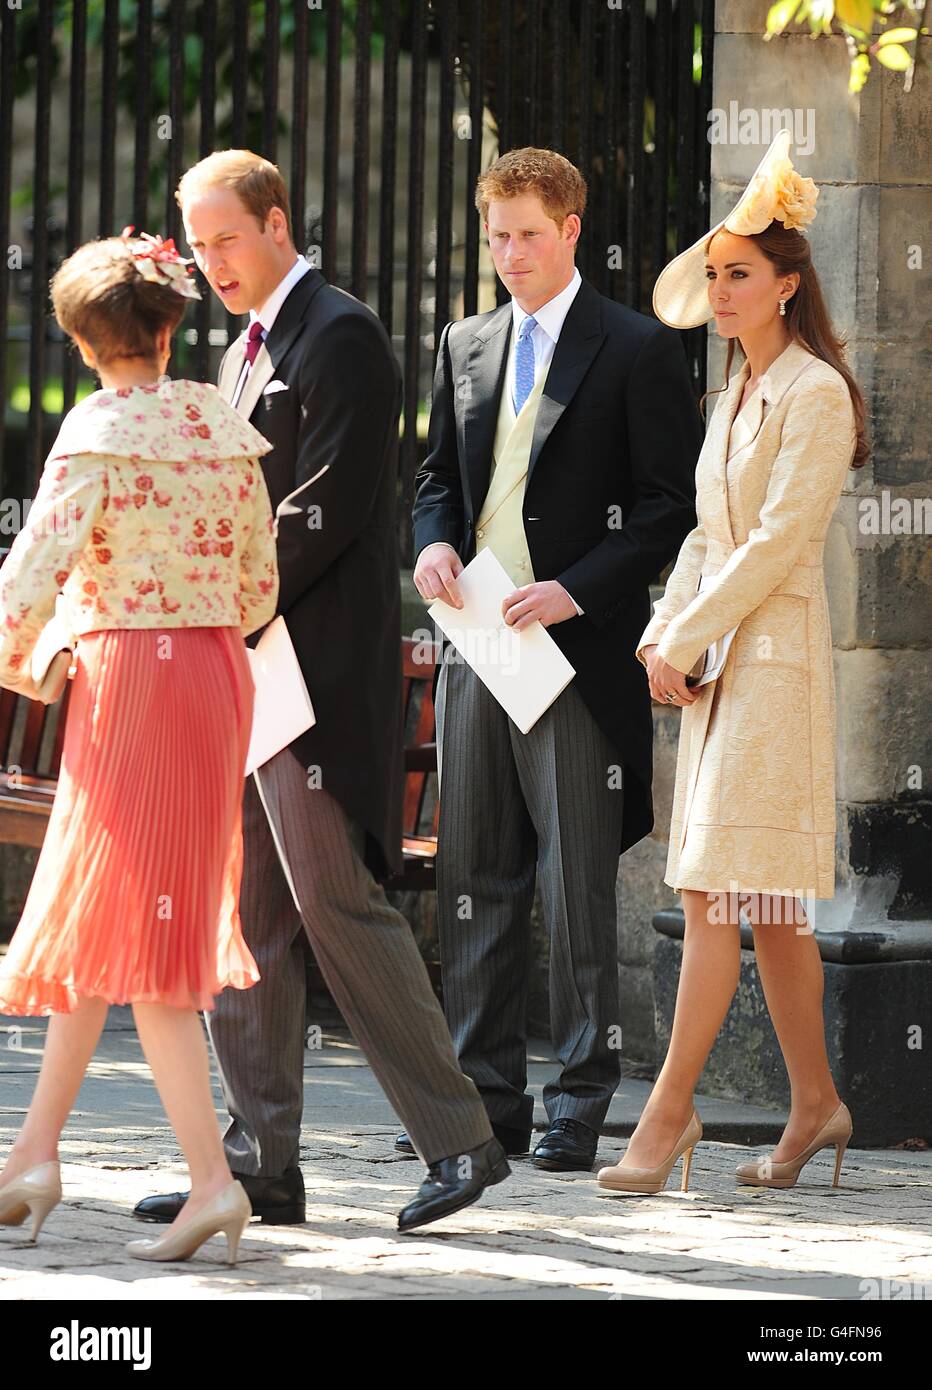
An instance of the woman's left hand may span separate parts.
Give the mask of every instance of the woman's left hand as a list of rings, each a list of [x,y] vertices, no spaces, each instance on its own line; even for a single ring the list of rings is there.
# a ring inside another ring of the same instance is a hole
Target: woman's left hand
[[[686,675],[675,668],[658,655],[658,647],[654,645],[644,651],[651,695],[659,704],[689,705],[696,700],[701,690],[694,691],[686,685]]]

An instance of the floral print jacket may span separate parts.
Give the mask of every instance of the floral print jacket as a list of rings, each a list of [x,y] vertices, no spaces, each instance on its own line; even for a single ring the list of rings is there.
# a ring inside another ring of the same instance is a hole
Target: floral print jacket
[[[16,689],[18,673],[26,671],[39,632],[55,612],[57,594],[62,593],[65,618],[74,636],[98,629],[152,627],[239,626],[245,638],[274,617],[279,589],[274,519],[259,458],[273,447],[209,384],[181,379],[151,385],[96,391],[70,410],[45,464],[35,499],[0,569],[0,684]]]

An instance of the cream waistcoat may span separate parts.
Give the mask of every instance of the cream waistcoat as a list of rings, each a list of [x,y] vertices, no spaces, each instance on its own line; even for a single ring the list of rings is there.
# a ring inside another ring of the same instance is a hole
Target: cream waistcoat
[[[476,538],[477,552],[489,545],[517,588],[532,583],[534,576],[525,533],[522,511],[525,483],[537,414],[547,375],[541,375],[516,418],[507,385],[502,391],[493,450],[493,463],[489,488],[477,523]]]

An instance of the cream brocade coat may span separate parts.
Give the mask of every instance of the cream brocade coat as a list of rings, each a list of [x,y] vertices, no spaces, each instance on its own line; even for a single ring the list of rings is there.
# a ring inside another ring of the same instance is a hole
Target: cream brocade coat
[[[708,644],[738,625],[724,668],[682,711],[665,882],[675,889],[769,893],[827,898],[834,897],[835,835],[835,696],[830,625],[823,570],[823,543],[853,457],[856,425],[848,387],[838,370],[792,342],[766,372],[741,413],[742,441],[734,448],[732,428],[750,368],[746,361],[715,406],[696,470],[698,526],[685,538],[672,574],[636,649],[644,665],[643,647],[657,642],[660,655],[678,671],[689,672]],[[714,587],[696,594],[700,575],[718,576]]]

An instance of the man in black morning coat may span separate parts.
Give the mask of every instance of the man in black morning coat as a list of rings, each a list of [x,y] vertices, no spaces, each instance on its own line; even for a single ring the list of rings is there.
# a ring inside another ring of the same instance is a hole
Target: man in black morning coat
[[[262,976],[250,989],[224,989],[207,1021],[232,1122],[223,1139],[227,1159],[263,1220],[287,1225],[305,1220],[305,1196],[298,1160],[303,1101],[305,970],[302,936],[306,933],[333,997],[430,1171],[416,1196],[399,1217],[403,1231],[460,1209],[510,1171],[475,1087],[463,1073],[408,922],[389,903],[379,882],[400,867],[403,754],[399,579],[395,514],[401,377],[385,328],[369,307],[328,283],[293,245],[288,194],[276,166],[249,151],[222,151],[189,170],[178,189],[187,239],[211,287],[234,314],[250,312],[250,326],[230,346],[220,367],[219,391],[274,447],[260,459],[277,524],[278,601],[314,706],[316,724],[247,777],[243,810],[244,861],[240,905],[243,933]],[[135,1210],[143,1218],[172,1221],[187,1194],[146,1198]]]
[[[496,310],[446,325],[439,345],[426,460],[416,476],[414,581],[423,597],[455,604],[458,574],[482,546],[489,543],[517,586],[503,603],[504,621],[518,629],[539,618],[577,675],[526,735],[522,735],[466,662],[448,644],[436,689],[441,782],[438,860],[438,915],[445,1010],[463,1068],[479,1087],[497,1135],[515,1154],[529,1148],[534,1103],[526,1088],[525,1016],[529,970],[529,919],[536,873],[550,936],[550,1031],[562,1072],[543,1091],[550,1128],[533,1155],[541,1167],[590,1168],[600,1128],[620,1075],[616,921],[617,856],[652,831],[652,718],[648,682],[634,650],[650,614],[649,587],[696,523],[694,473],[703,433],[680,339],[674,331],[598,293],[573,264],[586,185],[573,165],[551,150],[508,151],[479,180],[476,201],[486,227],[495,268],[513,297]]]

